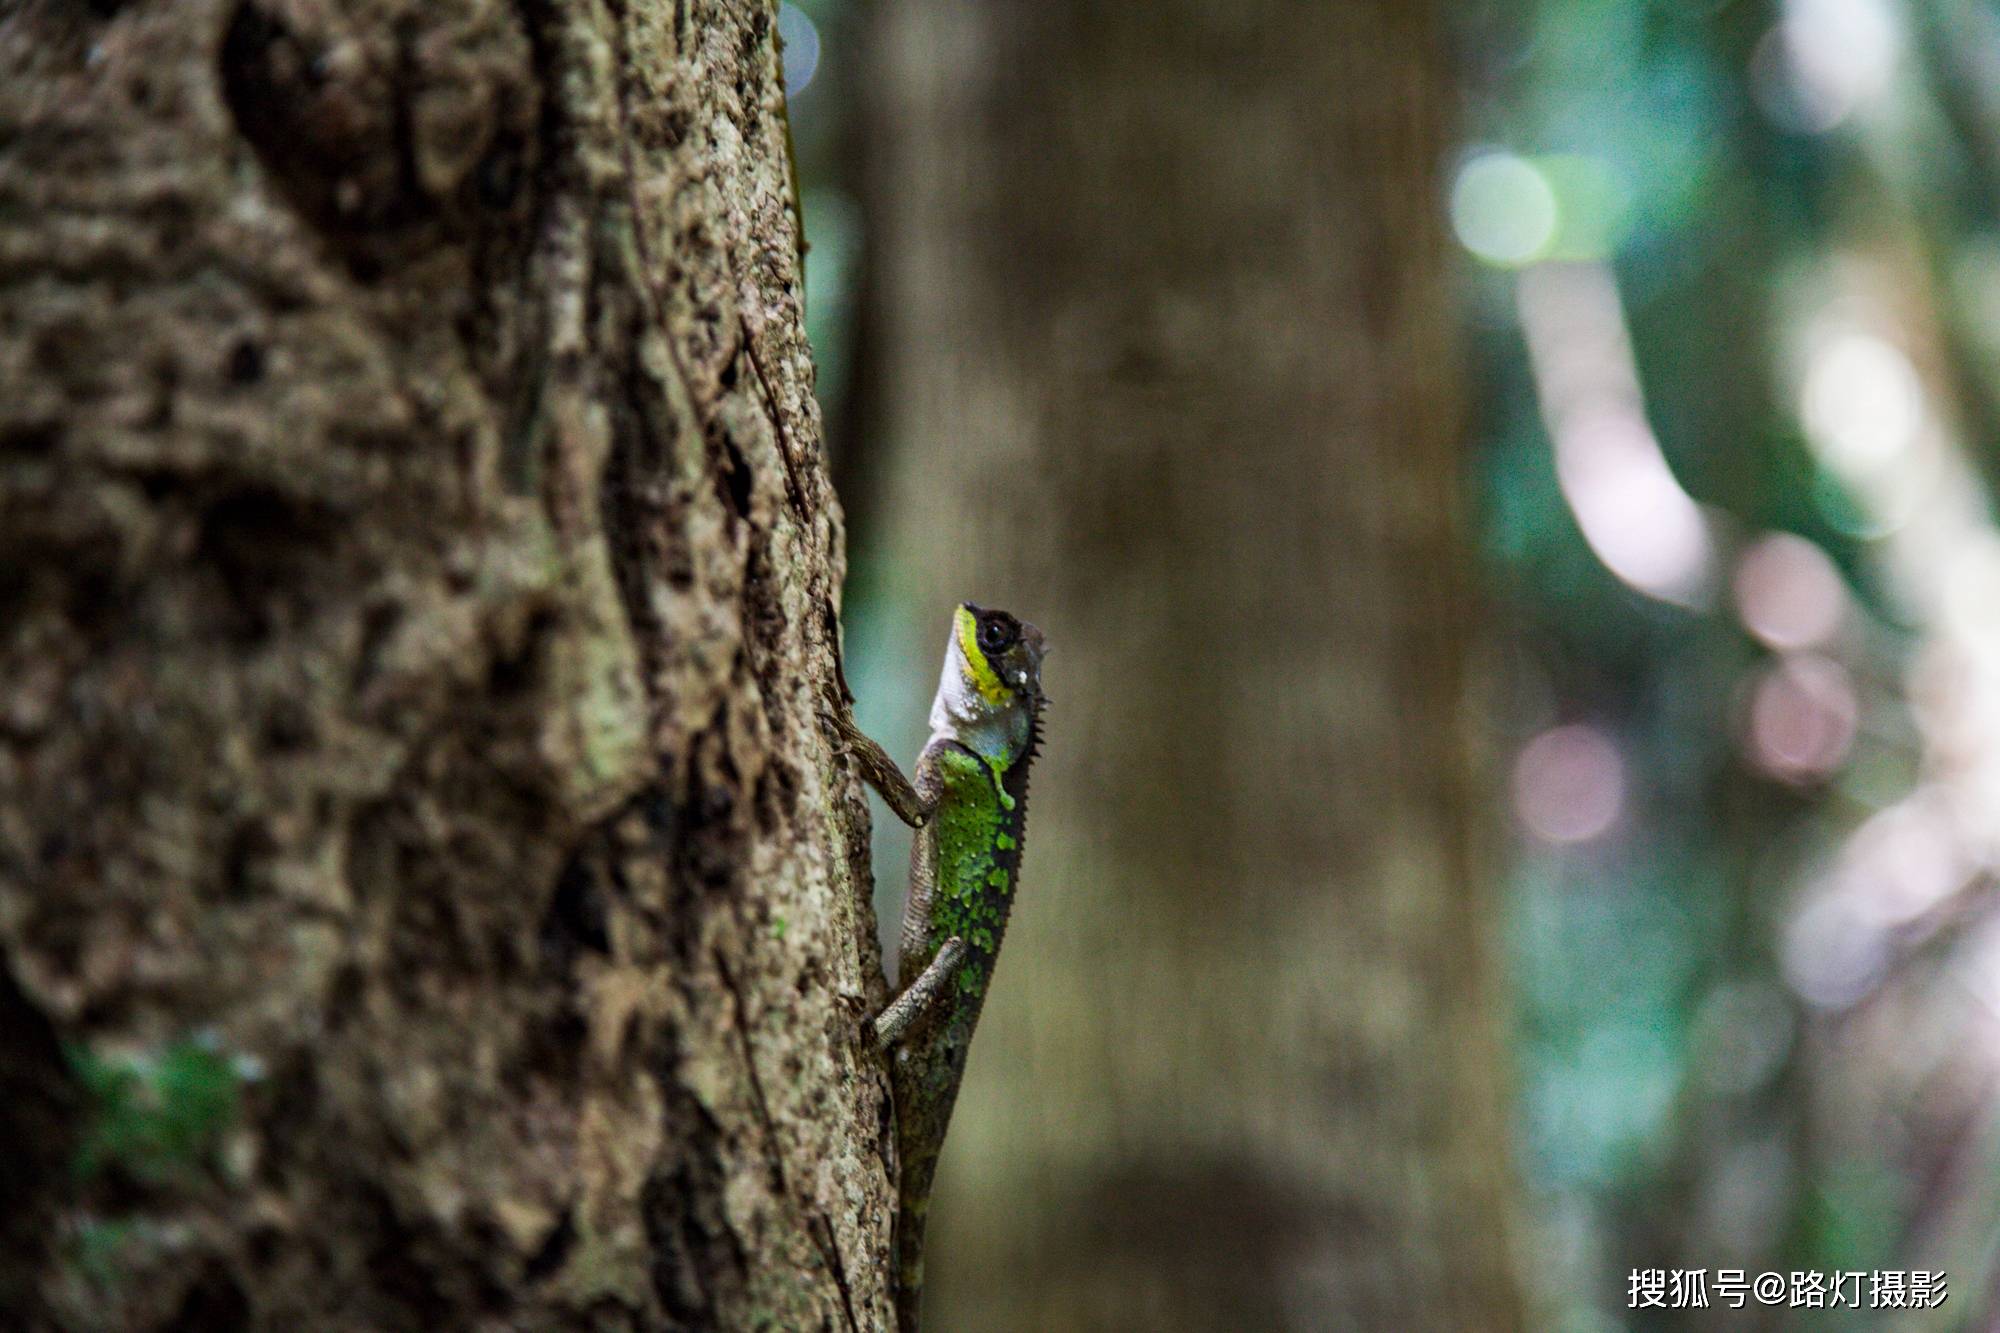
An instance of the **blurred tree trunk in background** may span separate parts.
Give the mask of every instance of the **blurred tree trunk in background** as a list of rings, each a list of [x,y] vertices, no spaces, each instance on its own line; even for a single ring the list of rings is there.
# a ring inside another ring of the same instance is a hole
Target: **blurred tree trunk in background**
[[[1460,389],[1441,248],[1438,170],[1450,94],[1431,5],[937,4],[888,0],[879,22],[869,190],[877,429],[884,442],[881,551],[926,617],[964,596],[1026,615],[1049,631],[1051,707],[1020,908],[944,1164],[930,1256],[939,1328],[1509,1328],[1518,1324],[1492,901],[1475,854],[1480,798],[1465,699],[1473,626],[1459,446]]]
[[[866,875],[866,810],[819,720],[844,552],[812,403],[772,6],[759,0],[637,6],[490,0],[40,2],[0,7],[0,1142],[0,1296],[10,1328],[880,1327],[891,1213],[880,1065],[856,1046],[859,1019],[882,998],[871,920],[853,890]]]

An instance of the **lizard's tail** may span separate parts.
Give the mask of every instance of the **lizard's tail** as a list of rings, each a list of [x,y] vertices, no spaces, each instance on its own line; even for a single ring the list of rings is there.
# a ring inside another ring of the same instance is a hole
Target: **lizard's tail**
[[[896,1226],[896,1295],[897,1333],[919,1333],[924,1279],[924,1236],[936,1159],[934,1154],[927,1160],[905,1161],[901,1193],[902,1201]]]
[[[923,1276],[922,1237],[923,1224],[921,1219],[913,1219],[906,1216],[898,1222],[898,1255],[896,1305],[898,1333],[919,1333],[922,1299]]]

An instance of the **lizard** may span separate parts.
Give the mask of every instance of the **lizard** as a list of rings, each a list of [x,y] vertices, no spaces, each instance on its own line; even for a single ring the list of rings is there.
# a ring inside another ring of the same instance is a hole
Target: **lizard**
[[[936,696],[929,715],[931,735],[918,760],[912,782],[841,708],[835,721],[863,776],[915,832],[902,928],[897,995],[871,1023],[874,1044],[888,1059],[900,1165],[893,1276],[899,1333],[918,1333],[923,1282],[924,1233],[935,1170],[1012,905],[1022,852],[1029,770],[1039,745],[1042,708],[1041,661],[1047,649],[1041,630],[1008,614],[965,602],[955,609]]]

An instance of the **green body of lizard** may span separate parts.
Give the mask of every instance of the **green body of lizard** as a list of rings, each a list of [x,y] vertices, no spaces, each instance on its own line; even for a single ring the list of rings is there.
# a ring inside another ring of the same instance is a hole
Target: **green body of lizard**
[[[1043,638],[1035,627],[967,603],[957,609],[931,720],[932,733],[909,784],[871,741],[855,736],[864,773],[916,832],[902,934],[898,996],[875,1022],[876,1039],[889,1057],[901,1169],[896,1237],[896,1300],[900,1333],[917,1333],[921,1305],[924,1231],[936,1166],[1012,905],[1023,843],[1028,774],[1039,740]]]

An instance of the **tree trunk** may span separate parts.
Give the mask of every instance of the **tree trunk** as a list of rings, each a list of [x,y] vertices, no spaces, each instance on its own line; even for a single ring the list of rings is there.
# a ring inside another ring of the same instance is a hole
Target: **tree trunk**
[[[1050,707],[1019,904],[943,1163],[931,1239],[932,1317],[939,1328],[1497,1328],[1518,1326],[1495,950],[1466,687],[1474,634],[1438,179],[1449,98],[1434,7],[1401,3],[939,4],[890,0],[880,21],[870,204],[883,545],[877,557],[930,624],[955,597],[1013,610],[1048,631]]]
[[[866,884],[866,809],[820,718],[845,556],[811,393],[780,76],[769,0],[89,0],[0,4],[0,945],[0,1306],[26,1325],[85,1328],[881,1328],[888,1318],[887,1086],[857,1027],[883,995]]]

